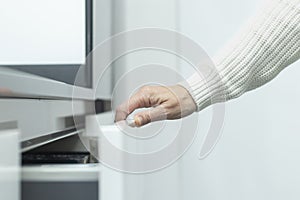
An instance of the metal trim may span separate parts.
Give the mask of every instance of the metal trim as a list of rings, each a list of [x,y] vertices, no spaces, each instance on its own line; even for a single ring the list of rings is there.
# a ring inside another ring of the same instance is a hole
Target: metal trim
[[[79,129],[78,131],[75,127],[72,127],[72,128],[62,131],[46,135],[31,139],[24,141],[21,142],[21,152],[25,152],[36,148],[47,144],[58,140],[64,138],[69,137],[76,134],[82,133],[83,129]]]

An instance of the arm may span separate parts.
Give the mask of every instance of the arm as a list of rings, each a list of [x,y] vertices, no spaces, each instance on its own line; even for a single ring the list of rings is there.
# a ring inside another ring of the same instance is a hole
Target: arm
[[[300,58],[300,0],[273,0],[265,8],[262,13],[256,16],[251,22],[246,31],[244,31],[240,37],[235,37],[235,45],[225,49],[223,54],[214,59],[222,83],[214,81],[213,76],[211,80],[202,80],[196,73],[187,80],[188,86],[184,85],[179,85],[170,87],[150,86],[144,87],[131,98],[117,109],[116,116],[116,121],[124,120],[132,112],[137,108],[148,107],[155,107],[149,111],[136,114],[135,118],[135,122],[138,127],[153,121],[167,119],[177,119],[188,115],[196,111],[200,111],[213,103],[224,101],[236,98],[248,91],[263,85],[272,79],[286,67]],[[212,90],[210,88],[217,88]]]
[[[273,0],[263,11],[252,20],[248,29],[243,32],[241,36],[235,38],[236,45],[232,45],[228,48],[215,59],[214,59],[217,69],[222,80],[222,88],[215,91],[209,91],[209,88],[214,88],[214,84],[221,84],[216,83],[212,80],[206,80],[207,84],[199,77],[196,74],[187,80],[189,87],[185,87],[188,89],[197,105],[197,110],[199,111],[210,105],[211,101],[215,102],[219,99],[229,100],[240,96],[247,91],[252,90],[263,85],[274,78],[278,74],[286,67],[300,58],[300,17],[299,0]],[[219,95],[225,95],[224,97],[218,98]]]

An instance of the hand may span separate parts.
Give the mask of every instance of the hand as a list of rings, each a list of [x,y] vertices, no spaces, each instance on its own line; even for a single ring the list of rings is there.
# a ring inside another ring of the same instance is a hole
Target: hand
[[[144,86],[127,101],[122,104],[117,108],[115,118],[115,122],[126,120],[127,116],[131,114],[135,110],[139,108],[151,108],[151,109],[137,113],[134,117],[135,126],[142,126],[151,122],[168,119],[178,119],[186,116],[191,114],[196,111],[196,105],[193,99],[187,90],[183,87],[179,85],[167,87],[161,86]]]

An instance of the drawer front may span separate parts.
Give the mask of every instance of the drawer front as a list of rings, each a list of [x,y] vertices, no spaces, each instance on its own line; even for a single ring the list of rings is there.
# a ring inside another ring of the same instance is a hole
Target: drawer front
[[[21,194],[22,200],[87,200],[99,200],[99,188],[100,168],[99,164],[59,164],[55,165],[43,165],[27,166],[23,166],[22,171],[22,187]]]
[[[7,200],[19,200],[20,182],[19,151],[19,134],[17,130],[0,130],[0,158],[1,156],[0,165],[0,199]],[[3,123],[0,127],[4,127]]]

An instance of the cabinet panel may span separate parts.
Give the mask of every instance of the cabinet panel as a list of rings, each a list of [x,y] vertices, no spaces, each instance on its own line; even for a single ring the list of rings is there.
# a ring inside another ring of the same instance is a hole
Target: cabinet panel
[[[19,154],[19,144],[18,142],[19,134],[17,130],[0,130],[0,158],[1,156],[0,165],[0,199],[11,200],[19,200],[19,196],[20,186],[19,187],[20,179],[20,170],[19,165],[20,167]],[[0,127],[1,128],[6,125],[0,126]]]

